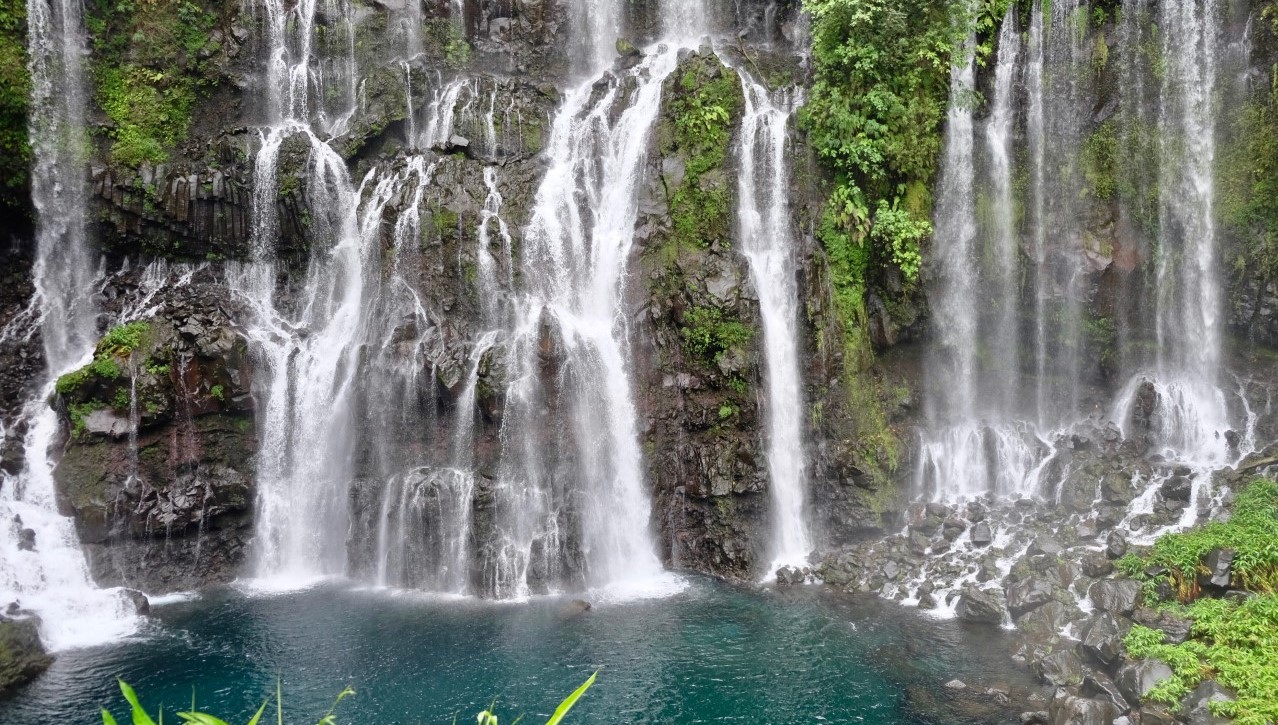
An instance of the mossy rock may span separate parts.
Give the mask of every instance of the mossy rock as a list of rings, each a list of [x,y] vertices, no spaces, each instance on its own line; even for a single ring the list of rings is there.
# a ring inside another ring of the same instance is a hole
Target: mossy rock
[[[0,618],[0,697],[10,695],[19,687],[31,681],[41,674],[49,667],[53,660],[46,652],[39,638],[38,619],[23,619],[19,620]]]

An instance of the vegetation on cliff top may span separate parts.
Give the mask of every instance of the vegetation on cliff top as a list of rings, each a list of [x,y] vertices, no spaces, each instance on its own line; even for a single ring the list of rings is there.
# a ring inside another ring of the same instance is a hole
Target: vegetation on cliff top
[[[686,159],[685,173],[681,183],[671,193],[670,210],[673,228],[672,242],[679,246],[706,247],[713,241],[730,239],[731,225],[730,192],[726,175],[720,174],[712,178],[706,175],[723,167],[730,148],[732,124],[739,115],[744,101],[739,79],[716,59],[699,57],[681,66],[670,107],[675,119],[673,141]]]
[[[1123,641],[1133,657],[1159,659],[1171,668],[1174,676],[1156,685],[1147,698],[1178,708],[1183,698],[1205,679],[1214,679],[1234,693],[1237,700],[1209,703],[1213,713],[1232,717],[1244,725],[1261,725],[1278,721],[1278,483],[1259,478],[1238,493],[1232,517],[1226,522],[1214,522],[1194,530],[1162,536],[1147,554],[1126,556],[1119,564],[1128,574],[1146,582],[1146,603],[1192,619],[1191,638],[1177,645],[1166,642],[1162,631],[1139,625],[1133,627]],[[1215,598],[1202,596],[1201,578],[1212,573],[1205,565],[1208,555],[1217,550],[1232,550],[1231,586],[1253,593],[1246,597]],[[1159,599],[1158,590],[1174,591],[1179,602]]]
[[[96,100],[109,120],[106,133],[112,141],[111,153],[114,162],[128,166],[166,161],[172,149],[187,138],[193,109],[200,88],[212,82],[209,59],[220,47],[211,34],[219,19],[210,11],[190,0],[90,0],[86,7],[85,25],[92,39],[91,68]]]
[[[28,143],[27,114],[30,91],[30,80],[27,67],[26,34],[26,6],[24,0],[0,0],[0,215],[26,208],[30,151]]]

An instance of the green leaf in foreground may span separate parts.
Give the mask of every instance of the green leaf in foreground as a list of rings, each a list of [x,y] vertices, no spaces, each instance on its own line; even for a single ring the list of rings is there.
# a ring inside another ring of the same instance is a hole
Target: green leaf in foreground
[[[595,682],[597,678],[598,671],[590,676],[578,689],[571,694],[559,705],[546,725],[558,725],[564,718],[576,703]]]

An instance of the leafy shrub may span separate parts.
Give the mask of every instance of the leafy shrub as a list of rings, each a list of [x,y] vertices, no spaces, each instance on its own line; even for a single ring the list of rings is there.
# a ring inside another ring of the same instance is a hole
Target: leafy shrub
[[[151,324],[140,320],[113,327],[103,338],[99,343],[97,349],[99,354],[114,355],[126,355],[143,346],[151,332]]]
[[[1146,557],[1128,556],[1119,565],[1132,576],[1144,579],[1152,578],[1143,572],[1152,568],[1165,568],[1181,599],[1185,601],[1193,599],[1198,593],[1197,574],[1206,573],[1203,558],[1215,549],[1232,549],[1235,553],[1231,572],[1239,586],[1257,592],[1278,593],[1278,482],[1265,479],[1256,479],[1237,494],[1233,514],[1227,522],[1213,522],[1199,529],[1162,536]]]
[[[559,705],[545,725],[560,725],[569,712],[596,680],[598,673],[594,673]],[[131,708],[130,714],[133,725],[157,725],[144,708],[132,687],[119,679],[120,690]],[[189,711],[177,713],[182,722],[198,725],[230,725],[226,721],[206,713],[196,711],[194,696]],[[336,725],[335,711],[344,698],[355,695],[355,691],[347,686],[338,696],[327,712],[318,720],[316,725]],[[501,725],[491,706],[477,716],[478,725]],[[283,725],[284,719],[282,704],[282,684],[277,680],[275,708],[277,725]],[[258,725],[270,702],[269,697],[248,721],[247,725]],[[117,720],[105,709],[101,709],[104,725],[117,725]],[[164,719],[162,712],[159,716],[161,725]]]
[[[1174,675],[1149,693],[1148,698],[1178,708],[1181,701],[1201,680],[1212,677],[1235,693],[1236,701],[1212,703],[1209,707],[1217,714],[1234,718],[1241,725],[1264,725],[1278,721],[1278,595],[1268,594],[1251,598],[1241,604],[1221,599],[1201,599],[1184,612],[1193,618],[1192,639],[1180,644],[1165,644],[1162,632],[1138,625],[1133,627],[1124,640],[1128,653],[1135,657],[1160,659],[1172,668]]]
[[[709,362],[717,362],[724,353],[734,347],[748,343],[752,339],[754,332],[750,327],[739,321],[726,319],[721,309],[710,307],[694,307],[683,313],[683,323],[679,331],[689,351]]]

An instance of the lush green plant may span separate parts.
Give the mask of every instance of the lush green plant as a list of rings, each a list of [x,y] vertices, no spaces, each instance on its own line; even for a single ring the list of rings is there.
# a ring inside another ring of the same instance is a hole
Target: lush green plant
[[[1178,709],[1181,700],[1203,679],[1214,677],[1219,683],[1233,691],[1236,701],[1211,703],[1210,708],[1214,713],[1234,718],[1240,725],[1267,725],[1278,720],[1278,595],[1266,594],[1250,598],[1241,604],[1223,599],[1201,599],[1184,612],[1194,619],[1189,640],[1180,644],[1165,644],[1162,632],[1137,625],[1125,636],[1124,643],[1130,655],[1139,658],[1153,658],[1167,663],[1173,671],[1173,677],[1161,683],[1149,693],[1148,698]]]
[[[1091,195],[1098,199],[1106,201],[1112,198],[1117,188],[1117,166],[1120,148],[1116,124],[1112,121],[1108,121],[1095,130],[1084,143],[1082,149],[1082,165],[1083,175]]]
[[[1198,594],[1198,575],[1207,571],[1203,562],[1204,557],[1215,549],[1230,549],[1235,552],[1232,567],[1232,574],[1238,586],[1258,592],[1278,593],[1278,483],[1265,479],[1256,479],[1237,494],[1233,513],[1228,521],[1211,523],[1201,528],[1161,537],[1145,557],[1129,556],[1120,561],[1120,566],[1131,575],[1143,579],[1155,579],[1144,572],[1152,570],[1167,569],[1166,577],[1176,588],[1178,594],[1183,601],[1193,600]]]
[[[1233,260],[1236,270],[1250,270],[1269,279],[1278,277],[1278,64],[1273,70],[1273,86],[1256,99],[1240,108],[1223,149],[1219,178],[1222,217],[1227,228],[1241,241]]]
[[[28,140],[27,115],[30,91],[30,81],[27,65],[26,34],[26,5],[24,0],[0,0],[0,211],[25,207],[30,151]]]
[[[672,240],[673,248],[685,247],[698,248],[708,246],[711,240],[725,241],[730,238],[731,218],[730,197],[726,181],[710,185],[702,184],[702,176],[723,166],[730,148],[732,123],[743,102],[739,79],[715,60],[698,58],[680,75],[670,103],[675,122],[673,142],[687,158],[684,177],[671,196],[670,209],[673,231]]]
[[[426,21],[425,27],[425,36],[430,47],[428,49],[433,55],[441,59],[451,68],[458,70],[464,68],[470,61],[472,49],[463,32],[451,19],[439,18]]]
[[[92,379],[116,380],[124,374],[122,370],[114,359],[110,357],[97,357],[91,363],[80,369],[60,376],[54,385],[57,393],[64,396],[74,392]]]
[[[688,350],[708,362],[717,362],[723,354],[734,347],[746,344],[752,339],[754,332],[752,328],[739,321],[725,318],[723,311],[718,308],[708,307],[695,307],[683,312],[682,324],[679,330]]]
[[[211,387],[210,392],[210,396],[219,401],[225,401],[225,391],[222,385],[218,384]]]
[[[115,355],[120,356],[127,355],[144,345],[150,335],[152,329],[149,322],[139,320],[117,326],[109,330],[97,346],[98,355]]]
[[[158,724],[145,710],[132,687],[119,679],[120,690],[131,709],[130,714],[133,725],[163,725],[163,711],[159,713]],[[569,712],[596,681],[598,673],[594,673],[559,705],[545,725],[560,725]],[[227,721],[206,713],[196,711],[194,695],[189,711],[176,713],[182,722],[197,725],[230,725]],[[355,695],[355,691],[347,686],[338,696],[327,712],[318,720],[316,725],[336,725],[336,709],[344,698]],[[275,699],[276,718],[278,725],[284,725],[284,714],[282,703],[282,684],[277,680]],[[477,716],[478,725],[499,725],[499,720],[491,706]],[[248,721],[246,725],[258,725],[270,702],[268,697]],[[117,719],[105,708],[101,710],[104,725],[117,725]]]
[[[167,159],[173,148],[187,138],[198,88],[213,81],[213,68],[202,56],[209,56],[219,48],[210,38],[218,17],[190,0],[91,0],[86,6],[85,24],[92,40],[92,75],[96,88],[95,98],[111,122],[106,132],[111,139],[113,160],[132,167],[145,162],[159,163]]]

